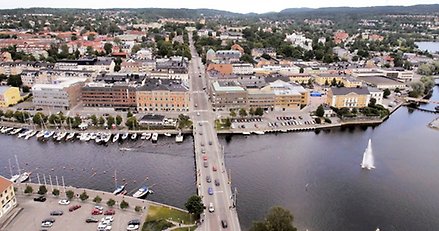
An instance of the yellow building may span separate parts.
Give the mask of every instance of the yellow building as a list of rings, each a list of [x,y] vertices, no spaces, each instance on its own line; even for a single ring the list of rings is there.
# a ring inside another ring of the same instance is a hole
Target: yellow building
[[[183,112],[189,110],[189,92],[187,87],[182,84],[178,81],[174,80],[163,80],[153,79],[155,80],[150,80],[136,90],[136,99],[137,109],[139,112],[154,111],[178,111]]]
[[[327,104],[333,107],[340,108],[346,107],[349,108],[361,108],[365,107],[369,104],[370,98],[370,93],[368,89],[364,87],[362,88],[350,88],[343,87],[339,88],[332,88],[328,91],[327,96]]]
[[[13,183],[7,179],[1,176],[0,177],[0,218],[1,218],[6,215],[9,211],[11,211],[13,207],[15,207],[17,203],[16,201],[15,194],[13,186]]]
[[[349,88],[356,87],[361,87],[363,83],[350,75],[327,74],[326,74],[319,74],[314,77],[316,83],[320,85],[325,85],[326,82],[329,86],[334,80],[334,78],[337,83],[342,83],[345,87]]]
[[[291,109],[299,109],[303,106],[307,105],[309,101],[309,92],[301,86],[285,82],[281,80],[276,80],[264,88],[270,88],[274,94],[275,97],[274,102],[274,109],[278,111],[285,111]]]
[[[15,87],[4,86],[0,86],[0,107],[9,107],[9,106],[17,104],[20,99],[21,99],[20,95],[19,88]]]

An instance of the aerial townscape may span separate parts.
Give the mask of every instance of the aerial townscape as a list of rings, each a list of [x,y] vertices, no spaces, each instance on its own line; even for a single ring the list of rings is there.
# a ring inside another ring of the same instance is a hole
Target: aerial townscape
[[[173,230],[288,231],[353,230],[358,231],[413,230],[439,230],[439,193],[437,145],[439,134],[439,5],[420,1],[422,5],[358,7],[356,3],[348,7],[321,4],[320,8],[305,8],[299,3],[282,3],[283,10],[270,11],[270,2],[253,2],[262,7],[259,13],[240,12],[248,0],[239,0],[220,9],[186,7],[164,8],[159,4],[146,7],[106,6],[96,9],[80,7],[54,8],[59,5],[27,5],[0,3],[0,231],[61,230],[135,230],[150,231]]]

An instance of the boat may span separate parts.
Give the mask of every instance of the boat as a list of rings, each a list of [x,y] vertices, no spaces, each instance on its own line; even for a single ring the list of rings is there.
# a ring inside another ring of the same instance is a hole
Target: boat
[[[110,141],[111,137],[111,133],[107,133],[109,134],[105,134],[103,138],[102,137],[103,144],[106,144]]]
[[[250,135],[252,133],[248,132],[242,132],[243,135]]]
[[[91,133],[89,139],[90,140],[95,140],[97,136],[97,134],[95,133]]]
[[[58,135],[56,139],[58,141],[62,141],[67,136],[67,132],[60,132],[62,133],[58,133]]]
[[[151,133],[147,133],[145,139],[148,140],[152,137],[152,134]]]
[[[124,133],[121,138],[122,140],[126,140],[128,138],[129,134],[130,133]]]
[[[116,133],[113,138],[112,141],[114,143],[118,141],[119,139],[120,134],[118,133]]]
[[[184,137],[181,133],[181,131],[176,137],[175,139],[177,143],[179,143],[183,142]]]
[[[68,134],[66,138],[66,142],[67,141],[74,139],[74,138],[76,134],[75,132],[72,132]]]
[[[10,181],[14,183],[18,181],[17,180],[20,178],[20,174],[15,174],[15,175],[13,174],[11,164],[10,159],[8,159],[9,165],[11,176]]]
[[[254,131],[255,134],[259,135],[263,135],[266,133],[263,131]]]
[[[170,137],[173,136],[169,133],[165,132],[164,134],[166,137]]]
[[[45,132],[43,137],[46,139],[47,139],[53,136],[55,133],[54,131],[47,131]]]
[[[439,106],[436,106],[435,109],[438,113],[439,111]]]
[[[27,179],[28,181],[31,173],[29,172],[24,172],[24,173],[20,175],[19,182],[22,183],[27,181]]]
[[[137,133],[133,133],[131,136],[132,141],[133,140],[136,140],[137,138]]]
[[[34,136],[39,132],[37,131],[34,131],[30,132],[30,133],[26,135],[24,139],[27,140]]]
[[[158,141],[158,133],[153,133],[152,136],[152,142],[155,143]]]
[[[123,185],[117,185],[117,180],[116,171],[115,169],[115,174],[114,176],[116,189],[113,192],[114,195],[117,195],[121,193],[125,190],[125,184]]]
[[[8,134],[13,135],[15,135],[19,133],[21,130],[22,132],[22,128],[17,128],[13,130]]]
[[[146,140],[146,137],[147,133],[142,133],[140,139],[142,140]]]
[[[28,131],[24,131],[18,134],[18,138],[23,138],[29,134],[29,133],[33,131],[31,130],[26,130]]]
[[[45,132],[46,131],[41,130],[43,131],[39,131],[36,135],[37,140],[38,138],[42,138],[44,136]]]
[[[152,190],[149,189],[147,185],[145,185],[143,186],[136,191],[133,195],[133,197],[137,198],[141,198],[147,195],[147,194],[151,194],[153,193]]]
[[[13,130],[15,128],[9,127],[4,127],[1,131],[1,133],[6,134]]]
[[[102,140],[103,140],[101,136],[99,135],[97,135],[95,139],[94,139],[96,143],[97,144],[101,144]]]
[[[370,170],[375,168],[374,164],[374,160],[372,150],[371,139],[369,139],[367,148],[366,149],[363,155],[363,157],[361,165],[362,169],[365,169]]]

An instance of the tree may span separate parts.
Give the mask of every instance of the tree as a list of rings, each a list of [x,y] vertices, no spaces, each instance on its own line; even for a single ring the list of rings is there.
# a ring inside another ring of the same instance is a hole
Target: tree
[[[96,116],[97,115],[92,115],[89,117],[92,122],[93,125],[97,125],[98,124],[98,120]]]
[[[138,123],[137,118],[133,116],[134,117],[129,117],[126,122],[126,126],[130,129],[132,130],[136,128],[137,126],[138,128]]]
[[[327,79],[326,79],[324,84],[325,86],[329,86],[329,83]]]
[[[249,114],[252,116],[256,115],[255,114],[255,110],[252,108],[249,109]]]
[[[71,190],[67,190],[69,191],[65,191],[67,192],[65,193],[67,198],[70,200],[72,200],[74,196],[74,192]]]
[[[242,117],[248,116],[247,115],[247,113],[245,109],[243,108],[242,107],[239,111],[239,115]]]
[[[200,196],[196,195],[192,195],[192,196],[188,198],[187,202],[185,204],[186,209],[187,209],[190,214],[194,214],[197,219],[199,218],[201,213],[203,213],[204,209],[204,205]]]
[[[236,117],[236,112],[233,110],[230,111],[230,116],[232,117]]]
[[[351,112],[354,114],[357,114],[358,113],[358,109],[356,108],[352,108]]]
[[[133,113],[130,111],[128,111],[127,114],[127,118],[129,118],[133,116]]]
[[[93,200],[93,202],[97,203],[98,205],[102,200],[102,198],[97,195]]]
[[[337,85],[337,81],[336,78],[333,78],[331,82],[331,86],[336,86]]]
[[[391,94],[390,90],[387,88],[386,88],[383,93],[383,97],[386,98]]]
[[[82,201],[84,201],[88,199],[89,197],[89,195],[85,192],[87,191],[83,191],[80,195],[81,202]]]
[[[300,66],[299,73],[304,73],[304,69],[305,68],[301,67]]]
[[[39,189],[37,193],[41,195],[43,195],[47,193],[47,189],[45,185],[41,185],[40,184]]]
[[[370,107],[374,107],[376,104],[376,99],[375,98],[371,98],[369,103],[368,106]]]
[[[112,116],[108,116],[107,119],[107,124],[109,127],[113,125],[114,123],[115,125],[115,118]]]
[[[33,188],[29,185],[27,185],[24,191],[25,194],[31,194],[33,192]]]
[[[107,55],[111,54],[112,52],[113,45],[110,43],[105,43],[104,45],[104,49]]]
[[[294,231],[298,230],[292,224],[294,219],[293,215],[287,210],[281,207],[274,207],[269,210],[269,211],[264,221],[260,221],[253,223],[252,228],[251,226],[250,231],[281,231],[279,230],[286,231]]]
[[[110,198],[107,202],[107,204],[109,207],[113,207],[115,204],[115,200],[111,199]]]
[[[116,125],[118,125],[119,126],[122,122],[122,117],[119,115],[117,115],[116,118]]]
[[[317,115],[315,116],[322,117],[324,116],[324,108],[322,104],[320,104],[317,109],[315,113]]]
[[[60,195],[60,191],[59,190],[55,188],[54,190],[53,188],[52,195],[56,196],[59,196]]]
[[[47,121],[47,116],[44,114],[40,112],[39,112],[35,113],[35,114],[32,119],[34,124],[42,125],[43,124]]]
[[[124,210],[125,209],[129,207],[128,201],[127,203],[125,200],[121,200],[123,201],[120,203],[120,208]]]
[[[103,126],[105,124],[105,120],[101,115],[98,120],[98,124],[99,126]]]
[[[20,87],[22,86],[22,82],[21,77],[20,75],[10,75],[10,76],[7,81],[7,85],[15,87]]]
[[[257,109],[256,107],[255,114],[255,115],[259,116],[263,116],[264,112],[264,110],[262,108],[258,107]]]
[[[135,206],[135,209],[133,209],[137,212],[141,212],[142,211],[142,207],[140,206]]]

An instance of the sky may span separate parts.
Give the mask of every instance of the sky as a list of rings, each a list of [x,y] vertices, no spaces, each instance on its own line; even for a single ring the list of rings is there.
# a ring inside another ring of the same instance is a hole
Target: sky
[[[403,5],[428,4],[438,4],[439,0],[368,0],[364,1],[354,0],[316,0],[312,1],[296,0],[104,0],[26,0],[0,0],[0,9],[39,7],[66,8],[147,8],[151,7],[160,8],[205,8],[225,10],[233,12],[244,13],[254,12],[257,13],[263,13],[273,11],[279,11],[288,8],[293,8],[308,7],[312,8],[346,6],[355,7],[374,6],[393,5]]]

